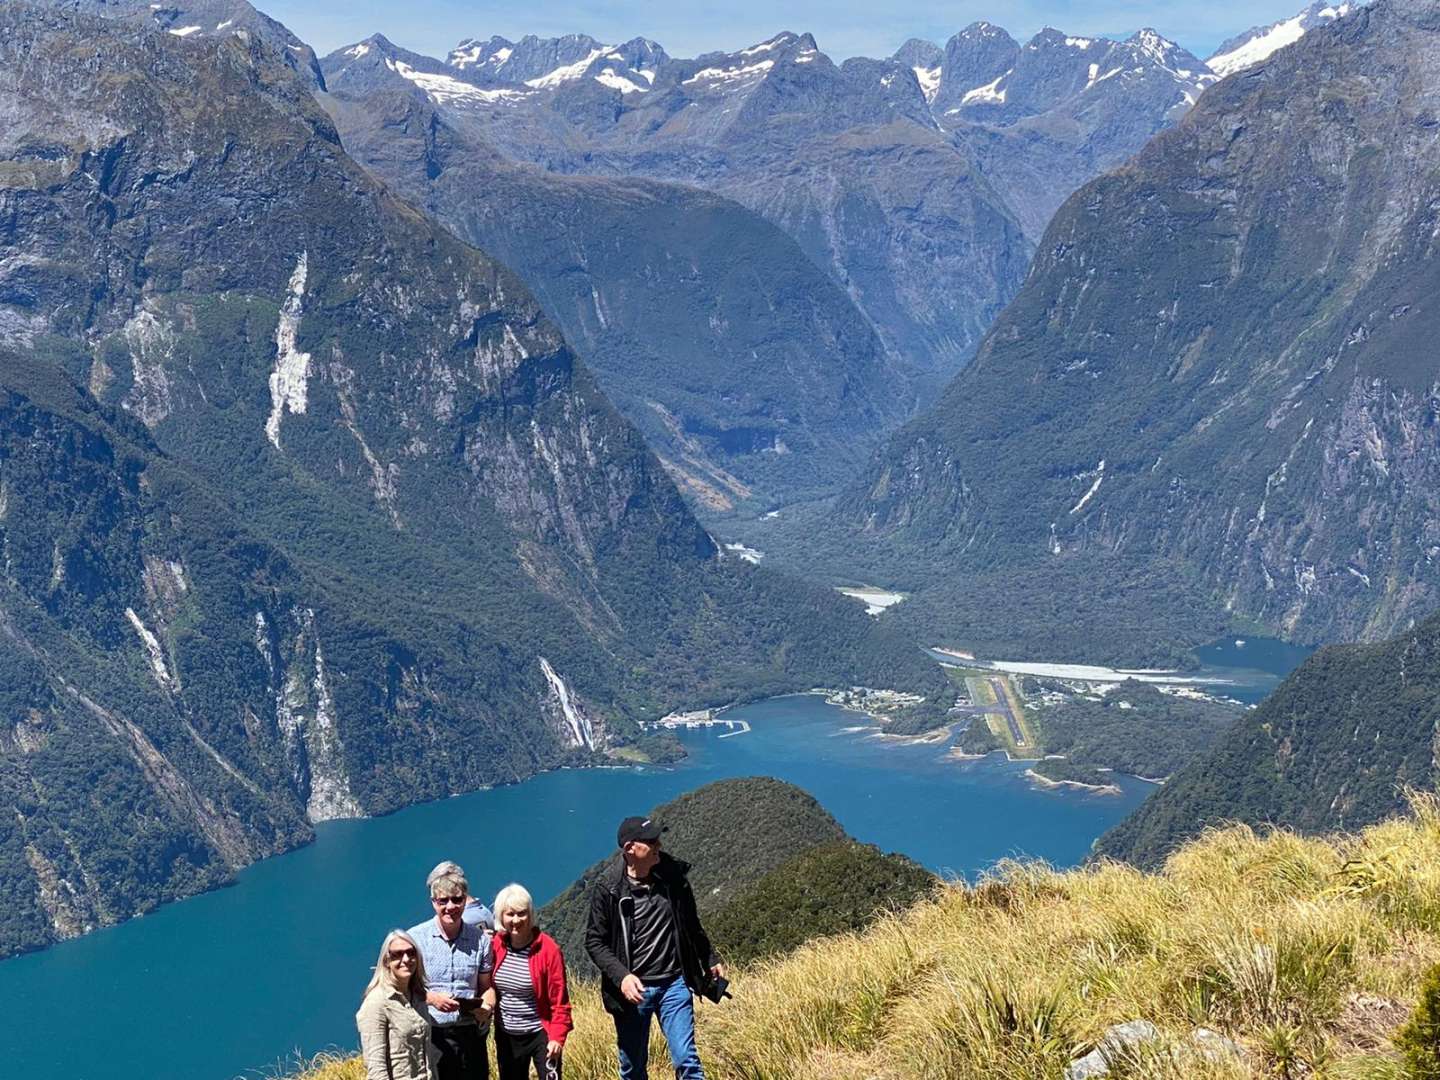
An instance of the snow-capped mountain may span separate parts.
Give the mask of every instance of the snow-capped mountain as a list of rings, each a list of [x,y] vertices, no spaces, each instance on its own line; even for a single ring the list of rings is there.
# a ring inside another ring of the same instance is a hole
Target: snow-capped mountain
[[[1121,42],[1046,30],[1022,45],[996,24],[980,22],[953,36],[945,47],[914,39],[887,59],[856,58],[836,65],[809,33],[783,32],[744,48],[677,60],[648,38],[611,46],[588,36],[465,39],[442,61],[395,54],[388,67],[422,89],[434,104],[468,113],[496,154],[555,173],[648,178],[696,185],[733,199],[787,231],[863,311],[893,359],[930,379],[944,378],[964,364],[989,321],[1019,286],[1032,244],[1057,205],[1079,184],[1123,160],[1185,112],[1214,77],[1200,60],[1149,29]],[[345,60],[361,43],[326,59],[326,71],[339,78]]]
[[[1126,100],[1126,106],[1142,111],[1187,109],[1215,77],[1203,61],[1151,29],[1143,29],[1124,41],[1074,36],[1047,27],[1021,47],[1006,31],[989,23],[976,23],[951,39],[946,47],[933,104],[941,123],[963,120],[1005,124],[1055,109],[1088,92],[1117,93]]]
[[[1253,28],[1223,43],[1207,61],[1208,66],[1219,76],[1224,77],[1263,61],[1279,49],[1295,42],[1307,32],[1319,26],[1326,25],[1362,6],[1348,1],[1333,4],[1320,0],[1316,0],[1309,7],[1290,18],[1264,26]]]
[[[606,45],[587,35],[579,34],[545,39],[530,35],[515,43],[496,35],[484,41],[472,38],[463,40],[447,57],[448,64],[476,81],[521,84],[537,89],[551,89],[587,78],[624,94],[648,91],[653,85],[657,70],[670,59],[658,43],[639,37],[618,45]]]
[[[921,39],[911,38],[892,56],[892,60],[911,69],[928,103],[933,100],[938,89],[941,72],[943,67],[944,51],[934,43]]]
[[[1049,27],[1022,44],[994,23],[975,22],[951,38],[943,50],[932,43],[912,39],[891,59],[910,68],[923,89],[934,120],[965,148],[973,164],[994,184],[1031,239],[1037,239],[1056,208],[1080,184],[1131,156],[1153,135],[1179,120],[1216,78],[1203,61],[1149,28],[1122,40],[1076,36]]]

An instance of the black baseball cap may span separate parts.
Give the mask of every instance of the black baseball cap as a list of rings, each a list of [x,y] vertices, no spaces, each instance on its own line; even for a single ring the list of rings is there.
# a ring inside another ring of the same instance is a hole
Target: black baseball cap
[[[617,845],[622,848],[628,843],[634,841],[654,842],[658,840],[665,829],[656,821],[650,817],[632,816],[624,819],[620,824],[617,831]]]

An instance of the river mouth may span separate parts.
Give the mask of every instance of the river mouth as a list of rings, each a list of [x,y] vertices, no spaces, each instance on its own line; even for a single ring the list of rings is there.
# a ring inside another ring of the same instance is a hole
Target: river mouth
[[[408,808],[384,817],[321,824],[314,845],[247,867],[234,886],[164,906],[148,916],[0,964],[0,989],[51,1017],[71,1013],[77,988],[105,1007],[86,1011],[86,1039],[38,1039],[32,1025],[0,1026],[0,1056],[25,1063],[30,1080],[213,1080],[274,1075],[298,1052],[355,1047],[354,1013],[383,933],[428,917],[424,876],[440,859],[453,858],[468,870],[476,893],[487,899],[512,879],[526,884],[542,904],[613,846],[615,822],[711,781],[732,776],[773,775],[810,791],[855,838],[906,854],[943,874],[972,876],[1005,857],[1032,856],[1066,867],[1083,859],[1093,841],[1143,800],[1149,786],[1125,779],[1120,796],[1035,788],[1024,776],[1025,765],[997,757],[967,761],[948,759],[944,745],[884,737],[877,724],[813,695],[794,695],[745,705],[725,714],[748,721],[751,730],[730,739],[705,728],[680,735],[691,756],[677,766],[561,770],[514,784]],[[154,997],[144,987],[165,993],[163,1028],[156,1030]]]
[[[1195,649],[1198,666],[1193,669],[1132,669],[1028,659],[1021,660],[978,658],[962,649],[932,647],[926,652],[946,666],[960,667],[1094,684],[1104,686],[1132,680],[1165,688],[1187,688],[1253,705],[1258,703],[1313,651],[1313,647],[1294,645],[1274,638],[1226,638]]]

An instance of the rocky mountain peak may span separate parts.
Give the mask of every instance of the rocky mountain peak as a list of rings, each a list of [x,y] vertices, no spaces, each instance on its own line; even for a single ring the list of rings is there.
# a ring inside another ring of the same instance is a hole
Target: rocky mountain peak
[[[1433,609],[1440,594],[1440,534],[1434,494],[1440,490],[1440,457],[1432,433],[1437,381],[1427,346],[1440,319],[1433,305],[1440,143],[1429,137],[1440,80],[1440,26],[1432,6],[1382,0],[1278,51],[1266,64],[1269,78],[1226,78],[1207,90],[1182,124],[1150,141],[1129,165],[1080,188],[1053,216],[1024,287],[934,413],[898,440],[855,508],[859,527],[918,538],[947,534],[959,568],[1075,582],[1063,596],[1066,610],[1115,628],[1114,614],[1092,606],[1082,581],[1145,582],[1126,619],[1164,610],[1191,634],[1219,633],[1219,618],[1243,618],[1297,640],[1373,640],[1397,632]],[[1007,494],[1024,490],[1023,508]]]
[[[320,89],[325,88],[318,61],[312,49],[280,23],[256,9],[245,0],[166,0],[162,3],[151,0],[62,0],[56,0],[54,6],[100,18],[123,21],[163,31],[180,38],[212,38],[230,35],[248,35],[268,43],[292,70],[302,72],[307,80]]]
[[[588,81],[624,94],[650,90],[658,70],[670,60],[658,42],[640,36],[618,45],[608,45],[582,33],[553,38],[541,38],[529,34],[517,43],[495,35],[486,41],[472,38],[463,40],[447,57],[448,65],[479,85],[506,84],[542,91],[553,91]]]
[[[936,67],[943,61],[944,51],[940,46],[928,40],[911,37],[890,58],[897,62],[912,67]]]
[[[932,101],[938,90],[945,53],[938,45],[927,40],[912,38],[903,44],[892,56],[891,60],[908,68],[912,71],[927,102]]]
[[[986,22],[977,22],[952,37],[946,44],[939,81],[932,103],[936,110],[943,111],[960,105],[968,95],[991,99],[998,95],[997,84],[1013,68],[1019,52],[1019,44],[1003,29]]]
[[[1346,0],[1334,3],[1323,0],[1316,0],[1293,17],[1251,29],[1224,42],[1206,62],[1218,76],[1224,77],[1260,63],[1278,50],[1296,42],[1307,32],[1349,14],[1363,5]],[[1416,10],[1427,16],[1435,10],[1432,4],[1416,3]]]

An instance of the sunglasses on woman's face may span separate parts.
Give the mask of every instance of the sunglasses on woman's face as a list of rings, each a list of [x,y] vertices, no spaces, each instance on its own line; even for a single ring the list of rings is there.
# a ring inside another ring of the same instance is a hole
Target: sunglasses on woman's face
[[[412,948],[408,948],[400,950],[389,950],[389,961],[397,963],[406,960],[414,961],[417,956],[416,950]]]

